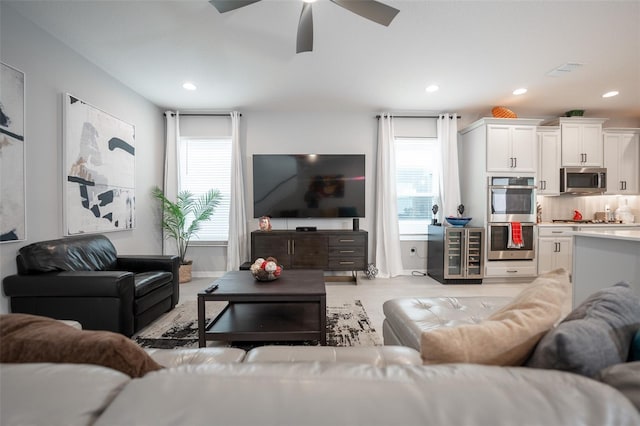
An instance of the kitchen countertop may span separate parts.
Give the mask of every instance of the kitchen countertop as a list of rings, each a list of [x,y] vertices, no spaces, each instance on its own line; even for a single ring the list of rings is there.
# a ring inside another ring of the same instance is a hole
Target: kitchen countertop
[[[628,224],[620,223],[610,223],[602,222],[598,223],[588,222],[543,222],[536,225],[543,227],[597,227],[606,228],[629,227],[640,227],[640,223],[626,223]]]
[[[626,240],[629,241],[640,242],[640,229],[632,229],[628,230],[618,229],[594,229],[592,230],[585,230],[575,231],[569,232],[569,236],[570,235],[581,237],[601,238],[608,239]]]

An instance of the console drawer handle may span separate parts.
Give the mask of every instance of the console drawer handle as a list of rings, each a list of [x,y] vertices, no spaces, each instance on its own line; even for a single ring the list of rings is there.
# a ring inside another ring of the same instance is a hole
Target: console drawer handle
[[[352,250],[340,250],[340,253],[353,253],[356,251]]]
[[[338,241],[342,243],[345,242],[353,242],[356,240],[350,239],[341,239]]]
[[[340,261],[339,263],[342,265],[351,265],[355,263],[356,262],[350,261]]]

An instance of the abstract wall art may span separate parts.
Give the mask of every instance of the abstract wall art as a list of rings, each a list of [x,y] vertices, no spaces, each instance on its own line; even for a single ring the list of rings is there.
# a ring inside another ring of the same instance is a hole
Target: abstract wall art
[[[26,239],[26,207],[25,184],[25,126],[24,122],[25,114],[25,78],[24,73],[4,63],[0,63],[0,242],[22,241]]]
[[[89,104],[66,92],[64,96],[64,147],[63,151],[64,189],[64,222],[65,236],[84,233],[98,233],[133,229],[135,225],[135,127]]]

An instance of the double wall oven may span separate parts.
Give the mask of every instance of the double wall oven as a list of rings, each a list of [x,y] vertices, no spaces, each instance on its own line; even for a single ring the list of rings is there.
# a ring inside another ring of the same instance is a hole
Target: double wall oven
[[[487,242],[487,260],[533,260],[535,256],[535,232],[536,210],[535,178],[531,176],[527,177],[514,177],[490,176],[488,186],[488,204],[489,208],[488,217]],[[515,228],[521,228],[522,244],[513,244],[512,237]]]

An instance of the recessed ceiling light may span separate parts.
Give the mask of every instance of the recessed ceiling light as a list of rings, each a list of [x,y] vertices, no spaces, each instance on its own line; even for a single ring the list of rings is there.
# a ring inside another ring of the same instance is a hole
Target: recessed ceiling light
[[[190,82],[185,82],[182,86],[185,90],[189,90],[192,91],[196,90],[196,86],[192,83]]]
[[[515,95],[521,95],[527,92],[527,89],[525,88],[520,88],[518,89],[517,89],[512,92],[514,96]]]
[[[435,92],[439,90],[439,87],[437,85],[433,84],[426,87],[426,92],[431,93]]]
[[[617,91],[610,91],[602,95],[603,98],[607,98],[616,96],[620,93]]]

